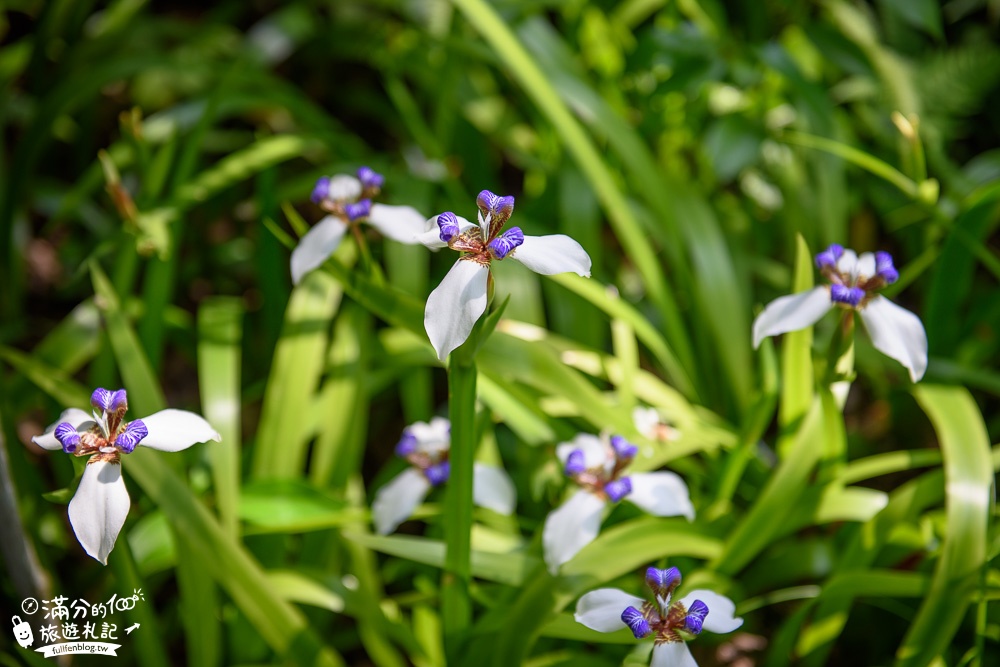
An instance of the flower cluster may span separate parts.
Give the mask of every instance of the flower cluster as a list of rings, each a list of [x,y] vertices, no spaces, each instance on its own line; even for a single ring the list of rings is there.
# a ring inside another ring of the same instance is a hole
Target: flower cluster
[[[730,633],[742,625],[743,619],[734,616],[735,606],[730,599],[708,590],[699,589],[676,601],[671,598],[681,583],[681,572],[675,567],[660,569],[649,567],[646,573],[646,583],[653,593],[654,601],[647,601],[618,589],[604,588],[590,592],[581,597],[576,607],[575,620],[588,628],[601,632],[612,632],[628,627],[637,639],[653,636],[654,645],[651,667],[697,667],[686,643],[705,630],[716,633]]]
[[[765,337],[802,329],[815,323],[827,312],[835,307],[859,312],[875,348],[907,368],[914,383],[921,379],[927,367],[927,340],[924,328],[919,318],[908,310],[896,305],[878,293],[882,288],[895,282],[899,276],[890,254],[885,252],[858,254],[835,243],[815,257],[816,265],[829,284],[804,292],[778,298],[765,307],[753,324],[753,343],[756,348]]]
[[[446,482],[449,476],[450,424],[447,419],[436,417],[430,423],[418,422],[407,427],[395,449],[396,455],[406,460],[411,465],[378,491],[372,505],[372,516],[377,532],[388,535],[412,514],[432,488]],[[473,501],[476,505],[507,515],[513,513],[516,500],[514,485],[502,469],[475,462],[473,484]]]
[[[677,475],[670,472],[635,473],[624,475],[625,470],[639,449],[621,436],[603,437],[580,433],[572,442],[558,445],[556,452],[564,467],[565,474],[580,487],[566,502],[547,516],[543,531],[543,544],[546,564],[553,574],[599,534],[605,508],[608,504],[628,500],[653,516],[684,516],[690,520],[694,519],[694,511],[685,482]]]
[[[130,502],[121,473],[121,455],[132,453],[137,446],[172,452],[183,450],[195,443],[221,439],[218,433],[199,415],[182,410],[166,409],[144,418],[126,421],[125,416],[128,408],[126,391],[122,388],[114,392],[98,387],[91,396],[92,414],[73,408],[64,411],[58,421],[42,435],[31,439],[46,450],[61,450],[78,457],[90,457],[77,490],[69,504],[68,511],[70,522],[79,541],[89,555],[105,564],[128,513]]]
[[[415,236],[425,230],[426,218],[414,208],[407,206],[395,206],[373,203],[372,199],[379,194],[384,183],[384,177],[368,167],[360,167],[355,176],[344,174],[320,178],[313,189],[311,200],[329,213],[300,240],[291,257],[291,271],[293,282],[297,284],[305,274],[319,267],[336,250],[349,226],[362,222],[370,224],[386,237],[405,243],[415,243]]]
[[[491,277],[490,268],[492,262],[512,258],[539,274],[548,275],[570,272],[589,278],[591,267],[590,257],[578,242],[565,235],[525,236],[518,226],[503,230],[514,210],[514,197],[497,195],[485,189],[477,196],[478,224],[474,224],[450,211],[443,213],[427,222],[436,222],[436,227],[418,236],[419,242],[432,249],[447,247],[464,253],[427,299],[424,322],[427,335],[441,360],[467,339],[474,325],[486,310]]]

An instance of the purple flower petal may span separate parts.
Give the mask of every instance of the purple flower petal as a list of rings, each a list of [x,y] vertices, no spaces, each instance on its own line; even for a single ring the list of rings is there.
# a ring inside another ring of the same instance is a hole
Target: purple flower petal
[[[124,453],[131,453],[139,443],[143,439],[148,435],[148,429],[142,420],[137,419],[128,423],[125,429],[117,435],[114,444],[120,448]]]
[[[830,295],[832,301],[845,304],[856,307],[865,296],[865,291],[858,287],[850,287],[839,284],[834,284],[830,286]]]
[[[628,460],[634,458],[638,451],[638,447],[628,441],[623,436],[617,435],[611,436],[611,445],[615,452],[617,458],[621,460]]]
[[[460,233],[460,228],[457,217],[453,212],[448,211],[438,215],[437,222],[439,229],[439,237],[441,241],[448,243],[453,238]]]
[[[384,183],[385,177],[366,166],[362,166],[356,171],[357,177],[365,189],[380,189]]]
[[[894,266],[892,257],[888,252],[880,251],[875,253],[876,265],[876,276],[881,277],[886,284],[891,284],[897,281],[899,277],[898,272]]]
[[[684,621],[685,629],[696,635],[701,633],[704,621],[709,611],[708,606],[699,599],[692,602]]]
[[[366,198],[354,203],[345,205],[344,210],[351,222],[364,218],[366,218],[370,215],[372,204],[371,200]]]
[[[824,251],[816,255],[815,260],[817,267],[821,269],[827,267],[835,267],[838,261],[844,252],[843,246],[836,244],[832,244]]]
[[[416,450],[418,442],[416,436],[408,429],[403,432],[401,439],[395,447],[395,454],[400,457],[404,458],[412,453]]]
[[[567,457],[564,470],[566,475],[571,477],[586,471],[585,453],[579,449],[574,449]]]
[[[324,176],[317,180],[311,194],[310,199],[313,203],[318,204],[325,199],[326,199],[329,193],[331,179]]]
[[[621,613],[621,619],[629,628],[636,639],[641,639],[649,635],[651,630],[648,622],[641,612],[634,607],[630,606]]]
[[[434,487],[446,482],[449,477],[450,473],[450,463],[445,461],[431,466],[426,469],[424,474]]]
[[[612,481],[605,485],[604,490],[609,499],[613,502],[618,502],[628,495],[632,490],[631,480],[627,477],[623,477]]]
[[[524,237],[523,233],[519,227],[512,227],[488,243],[488,247],[498,259],[503,259],[512,251],[524,243]]]
[[[99,409],[105,411],[110,411],[111,407],[113,392],[103,388],[96,388],[92,394],[91,399],[91,404],[95,409]]]
[[[681,573],[677,567],[672,567],[664,569],[660,569],[653,567],[649,567],[646,573],[646,583],[658,598],[665,598],[672,593],[681,582]]]
[[[127,410],[127,395],[125,389],[120,389],[112,393],[110,400],[110,411],[115,412],[119,411],[124,412]]]
[[[64,422],[57,425],[53,433],[62,446],[64,452],[69,453],[73,453],[76,449],[80,442],[81,438],[79,434],[72,424]]]

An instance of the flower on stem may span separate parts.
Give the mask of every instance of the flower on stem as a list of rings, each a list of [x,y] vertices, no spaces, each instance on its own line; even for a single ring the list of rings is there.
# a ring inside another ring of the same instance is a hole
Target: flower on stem
[[[311,195],[311,201],[327,211],[328,215],[323,218],[304,235],[291,254],[291,271],[293,283],[297,284],[305,274],[319,267],[336,250],[349,227],[365,221],[385,236],[397,241],[410,244],[415,243],[414,236],[426,229],[426,217],[410,206],[391,206],[371,202],[379,194],[384,183],[384,177],[368,167],[360,167],[355,176],[344,174],[319,178]]]
[[[47,450],[61,450],[78,457],[89,457],[82,479],[68,507],[69,520],[80,543],[89,555],[105,564],[128,513],[130,502],[121,473],[121,454],[131,454],[137,446],[172,452],[183,450],[196,443],[221,439],[220,435],[199,415],[184,410],[166,409],[144,418],[126,421],[127,397],[124,388],[113,392],[99,387],[91,396],[92,414],[76,408],[65,410],[58,421],[42,435],[31,438],[34,443]]]
[[[671,472],[633,473],[625,476],[624,470],[635,457],[638,448],[620,436],[614,436],[609,439],[587,434],[578,434],[572,443],[559,444],[555,453],[564,464],[564,471],[580,488],[561,506],[548,515],[543,530],[543,547],[546,564],[552,574],[598,536],[605,508],[608,504],[626,500],[655,516],[684,516],[690,520],[694,519],[694,509],[685,483],[679,476]]]
[[[604,588],[590,592],[582,596],[576,605],[575,620],[588,628],[601,632],[614,632],[627,626],[638,640],[652,635],[654,639],[651,667],[698,667],[686,644],[704,630],[716,633],[730,633],[743,625],[743,619],[734,616],[735,605],[729,598],[705,589],[697,589],[678,601],[672,601],[673,593],[681,582],[681,574],[676,567],[661,569],[649,567],[646,574],[646,582],[653,593],[654,601],[647,601],[618,589]]]
[[[921,379],[927,367],[927,339],[923,325],[916,315],[878,294],[879,290],[895,282],[899,276],[890,254],[883,252],[858,254],[835,243],[815,257],[817,267],[830,284],[799,293],[778,298],[765,307],[753,324],[753,344],[756,349],[765,337],[802,329],[812,325],[834,307],[859,312],[875,348],[899,362],[908,369],[911,379],[915,382]]]
[[[490,268],[492,261],[512,258],[539,274],[548,275],[570,272],[586,277],[590,277],[591,263],[589,256],[579,243],[566,235],[525,236],[518,226],[502,231],[514,209],[514,196],[499,197],[486,189],[477,196],[478,225],[448,211],[428,221],[428,227],[436,223],[436,227],[416,237],[419,242],[432,249],[447,247],[464,253],[427,299],[424,323],[429,338],[441,361],[467,339],[474,325],[486,310],[491,277]]]
[[[407,427],[395,449],[396,455],[406,460],[411,466],[377,491],[372,506],[372,516],[377,532],[384,535],[392,532],[413,513],[432,488],[445,483],[449,477],[450,423],[446,418],[436,417],[430,423],[418,422]],[[513,483],[501,468],[475,463],[473,473],[473,501],[476,505],[507,515],[513,514],[516,498]]]

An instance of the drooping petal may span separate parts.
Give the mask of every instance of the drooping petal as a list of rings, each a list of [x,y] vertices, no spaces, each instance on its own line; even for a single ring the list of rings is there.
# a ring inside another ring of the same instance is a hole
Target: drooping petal
[[[409,518],[431,489],[431,484],[421,471],[414,468],[408,468],[376,492],[372,507],[372,518],[378,533],[384,535],[391,533],[404,521]]]
[[[475,505],[489,509],[501,514],[508,515],[513,513],[516,502],[516,494],[514,486],[508,475],[500,468],[474,462],[473,501]]]
[[[614,632],[627,627],[621,617],[624,610],[631,606],[637,609],[641,609],[645,601],[643,599],[614,588],[602,588],[587,593],[580,598],[576,606],[574,617],[577,622],[589,628],[599,632]]]
[[[543,531],[543,545],[545,561],[551,573],[555,574],[563,563],[567,562],[585,546],[594,540],[599,533],[605,502],[602,498],[588,491],[581,489],[562,505],[547,516]]]
[[[130,501],[121,473],[121,464],[99,461],[87,465],[78,488],[68,507],[69,520],[80,543],[88,554],[105,565],[128,513]]]
[[[698,667],[697,663],[694,658],[689,648],[684,641],[664,643],[654,646],[650,663],[650,667]]]
[[[698,589],[691,592],[681,600],[686,609],[690,609],[695,600],[701,600],[708,608],[708,613],[703,622],[702,629],[715,633],[726,633],[731,632],[742,626],[744,620],[740,617],[735,617],[735,604],[727,597],[706,589]]]
[[[756,349],[765,337],[802,329],[815,323],[833,306],[828,289],[824,287],[817,287],[812,290],[778,298],[767,305],[753,323],[753,345]]]
[[[428,219],[423,223],[423,227],[413,240],[417,243],[421,244],[428,248],[435,250],[442,248],[447,247],[447,242],[441,238],[442,234],[442,229],[439,225],[440,215]],[[457,224],[458,229],[458,233],[464,233],[476,225],[468,220],[449,212],[445,212],[454,218],[453,223]],[[448,225],[449,233],[454,234],[453,226]]]
[[[210,440],[221,441],[221,436],[203,417],[191,412],[175,409],[166,409],[141,419],[148,432],[138,445],[162,451],[173,452],[183,450],[195,444]]]
[[[925,331],[921,321],[915,314],[879,295],[874,297],[861,311],[861,318],[875,347],[884,354],[898,361],[908,369],[913,382],[919,381],[923,376],[927,366],[927,355],[928,345]]]
[[[580,244],[569,236],[568,235],[525,236],[522,244],[512,251],[510,257],[518,261],[537,273],[544,275],[551,275],[569,272],[573,272],[585,277],[590,277],[592,263],[590,257]]]
[[[474,325],[484,312],[487,304],[487,281],[489,273],[489,267],[474,261],[460,259],[447,274],[438,287],[433,290],[427,299],[424,319],[425,329],[439,359],[444,360],[450,352],[466,341]]]
[[[580,433],[570,443],[560,443],[556,448],[556,455],[565,466],[570,454],[576,450],[582,451],[584,458],[584,464],[587,469],[603,467],[609,460],[609,454],[608,449],[598,436],[590,434]]]
[[[426,228],[426,217],[411,206],[390,206],[376,203],[372,205],[367,221],[371,225],[375,227],[383,236],[402,243],[411,244],[417,243],[416,236],[424,232]]]
[[[32,437],[32,442],[44,449],[52,451],[62,450],[62,445],[55,435],[55,428],[62,423],[68,423],[78,430],[85,424],[93,421],[92,415],[78,408],[69,408],[61,413],[60,417],[57,421],[50,425],[42,435]]]
[[[346,224],[338,217],[329,214],[323,218],[305,234],[292,252],[290,265],[293,284],[298,284],[306,274],[322,265],[333,253],[339,245],[347,228]]]
[[[632,483],[632,492],[624,498],[633,503],[652,515],[664,517],[669,516],[684,516],[689,520],[694,520],[695,512],[685,482],[675,473],[662,471],[650,473],[634,473],[629,476]]]

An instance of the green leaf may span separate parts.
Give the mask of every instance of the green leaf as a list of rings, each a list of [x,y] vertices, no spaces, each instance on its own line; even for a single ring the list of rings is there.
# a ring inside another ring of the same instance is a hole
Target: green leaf
[[[338,527],[348,523],[366,519],[366,512],[348,507],[344,500],[339,500],[298,479],[276,480],[258,481],[244,485],[240,498],[239,509],[239,518],[253,525],[247,533],[294,533]]]

